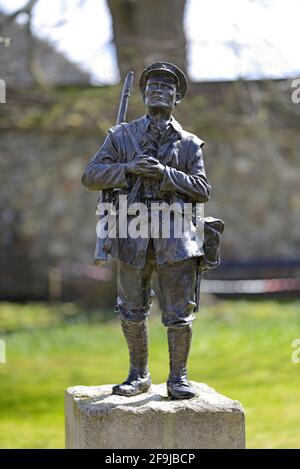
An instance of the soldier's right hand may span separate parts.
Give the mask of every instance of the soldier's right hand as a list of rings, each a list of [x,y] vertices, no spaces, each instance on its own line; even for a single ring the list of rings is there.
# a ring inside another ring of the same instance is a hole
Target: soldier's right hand
[[[141,154],[137,156],[135,160],[125,163],[125,170],[126,174],[132,174],[138,176],[142,176],[147,174],[149,166],[152,162],[152,157],[148,155],[144,154]]]

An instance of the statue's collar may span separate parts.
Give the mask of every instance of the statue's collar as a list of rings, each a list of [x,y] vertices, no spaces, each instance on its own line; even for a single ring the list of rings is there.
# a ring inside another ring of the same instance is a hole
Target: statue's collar
[[[150,116],[149,118],[148,114],[145,114],[144,116],[139,119],[140,127],[141,125],[141,129],[144,133],[146,131],[151,121]],[[174,130],[181,134],[182,130],[182,126],[180,125],[178,121],[175,120],[173,116],[172,115],[170,121],[168,125],[172,126]]]

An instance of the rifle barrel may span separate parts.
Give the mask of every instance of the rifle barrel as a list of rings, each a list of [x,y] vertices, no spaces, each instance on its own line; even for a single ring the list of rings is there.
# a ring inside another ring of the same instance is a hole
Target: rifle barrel
[[[119,124],[126,121],[126,117],[129,99],[133,82],[134,77],[134,73],[135,72],[131,71],[126,75],[122,92],[118,114],[117,121],[116,123]]]

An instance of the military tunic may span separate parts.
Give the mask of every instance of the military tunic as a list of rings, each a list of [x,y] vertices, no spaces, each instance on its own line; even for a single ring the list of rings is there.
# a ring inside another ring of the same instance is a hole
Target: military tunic
[[[172,230],[169,238],[160,237],[151,239],[151,235],[145,238],[132,239],[127,237],[113,240],[111,250],[112,257],[118,260],[118,289],[117,310],[125,320],[139,321],[147,317],[153,294],[151,287],[151,275],[156,269],[162,294],[163,310],[162,322],[165,326],[179,327],[187,325],[194,320],[195,297],[195,289],[197,277],[197,261],[203,254],[203,243],[195,234],[195,228],[191,219],[191,227],[180,238],[176,238]],[[211,189],[206,177],[202,153],[203,141],[191,133],[184,131],[179,123],[172,117],[164,130],[156,129],[148,114],[128,124],[140,147],[144,153],[156,157],[165,167],[163,180],[143,178],[143,183],[135,201],[146,203],[152,201],[178,203],[183,207],[185,203],[204,203],[209,200]],[[112,128],[100,149],[86,167],[82,180],[84,186],[90,190],[122,189],[122,193],[129,194],[138,177],[125,174],[125,163],[134,159],[136,155],[135,149],[123,125]],[[128,225],[132,217],[128,216]]]

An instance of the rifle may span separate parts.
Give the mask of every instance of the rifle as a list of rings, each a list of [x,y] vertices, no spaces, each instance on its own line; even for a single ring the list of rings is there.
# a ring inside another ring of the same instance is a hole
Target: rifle
[[[118,125],[126,121],[126,117],[128,106],[129,99],[134,77],[134,71],[129,71],[125,78],[121,96],[116,125]],[[94,258],[94,265],[100,265],[107,262],[107,252],[104,248],[105,238],[100,238],[97,236],[96,240],[96,244]],[[99,195],[98,203],[108,202],[112,202],[112,197],[113,191],[111,190],[102,190]],[[99,220],[101,224],[101,217]],[[117,189],[113,190],[115,191],[119,190]]]

